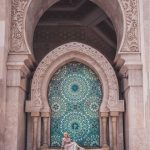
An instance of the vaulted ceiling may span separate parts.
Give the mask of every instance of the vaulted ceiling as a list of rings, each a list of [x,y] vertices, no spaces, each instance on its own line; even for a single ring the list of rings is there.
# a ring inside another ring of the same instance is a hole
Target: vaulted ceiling
[[[96,5],[88,0],[60,0],[59,2],[55,4],[46,11],[39,21],[35,30],[33,44],[33,48],[36,60],[38,62],[49,52],[55,48],[63,44],[68,42],[75,41],[87,44],[95,48],[105,55],[110,62],[113,63],[114,57],[115,59],[117,40],[116,42],[116,34],[113,26],[110,20],[106,14]]]

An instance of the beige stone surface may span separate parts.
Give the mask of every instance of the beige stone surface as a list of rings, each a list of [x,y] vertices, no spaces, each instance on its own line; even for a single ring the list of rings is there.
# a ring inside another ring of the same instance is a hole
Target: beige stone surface
[[[129,81],[124,83],[128,83],[127,87],[125,89],[125,101],[126,105],[125,118],[125,139],[126,143],[125,144],[126,150],[128,150],[137,149],[135,150],[145,149],[145,140],[144,140],[146,137],[144,133],[145,126],[144,125],[144,110],[143,91],[143,84],[140,79],[142,79],[143,78],[142,73],[142,68],[139,67],[135,65],[135,67],[132,66],[128,64],[126,67],[127,67],[127,71],[128,79],[123,79]]]
[[[14,149],[22,149],[24,150],[25,140],[25,114],[23,109],[24,107],[24,103],[23,99],[22,102],[20,99],[25,96],[23,91],[20,88],[16,87],[10,87],[8,88],[7,89],[7,101],[6,110],[7,112],[6,117],[5,134],[5,150]]]
[[[24,62],[24,58],[23,60],[21,55],[21,59],[14,59],[10,56],[9,56],[7,64],[7,84],[6,111],[5,131],[5,139],[3,148],[5,148],[4,150],[14,149],[15,150],[25,150],[25,146],[26,128],[26,115],[24,110],[24,106],[26,95],[27,87],[26,85],[27,77],[29,73],[29,71],[27,67]],[[14,60],[16,61],[11,61]],[[22,59],[22,63],[21,61]]]
[[[0,41],[0,47],[3,47],[5,42],[5,21],[0,21],[0,34],[1,32]],[[2,61],[2,60],[1,59],[1,61]]]
[[[7,4],[5,0],[1,0],[0,3],[1,8],[0,11],[0,20],[5,20],[6,18],[6,4]],[[5,30],[4,29],[4,31],[5,31]]]
[[[2,0],[0,2],[1,9],[0,7],[0,149],[4,150],[4,144],[5,138],[4,133],[5,135],[5,124],[6,106],[6,62],[8,53],[9,43],[9,31],[10,31],[9,27],[10,25],[9,20],[10,16],[8,15],[9,13],[10,1]]]
[[[143,76],[144,92],[143,96],[144,104],[144,112],[145,116],[144,117],[145,133],[146,137],[145,138],[145,149],[148,150],[150,146],[150,112],[150,78],[150,16],[148,15],[150,12],[150,1],[148,0],[143,0],[143,1],[141,9],[142,12],[141,15],[142,20],[141,25],[141,31],[143,34],[142,33],[141,44],[142,51],[143,69]]]

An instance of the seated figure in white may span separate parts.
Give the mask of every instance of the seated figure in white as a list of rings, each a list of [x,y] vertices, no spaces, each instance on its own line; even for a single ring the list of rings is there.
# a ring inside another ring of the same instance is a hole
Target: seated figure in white
[[[65,131],[64,136],[62,139],[62,145],[61,146],[62,150],[86,150],[84,148],[80,147],[77,143],[72,141],[67,132],[66,133]]]

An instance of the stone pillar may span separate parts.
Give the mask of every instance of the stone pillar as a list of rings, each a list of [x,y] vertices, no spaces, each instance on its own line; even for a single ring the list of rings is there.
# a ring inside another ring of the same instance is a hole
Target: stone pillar
[[[125,118],[125,150],[135,150],[133,149],[140,150],[145,150],[145,132],[144,134],[145,126],[144,104],[143,95],[143,81],[142,64],[138,61],[139,57],[140,56],[136,57],[131,55],[129,58],[126,56],[125,59],[130,59],[125,61],[127,62],[122,67],[120,71],[120,72],[123,76],[122,80],[123,80],[125,102],[126,104]],[[136,62],[132,60],[137,60]]]
[[[38,124],[40,113],[38,112],[31,112],[31,115],[33,119],[33,138],[32,143],[33,141],[32,146],[32,150],[37,150],[37,141],[38,137],[37,139],[38,133]]]
[[[117,120],[119,116],[119,112],[112,112],[110,113],[112,120],[112,139],[113,143],[112,141],[113,146],[113,150],[118,150],[117,139]]]
[[[30,71],[28,67],[25,63],[24,61],[28,62],[28,57],[25,55],[19,55],[11,54],[13,55],[9,55],[7,65],[7,97],[6,110],[6,116],[5,135],[5,150],[25,150],[26,129],[26,114],[24,108],[25,101],[26,97],[27,87],[28,76],[30,73]]]
[[[50,113],[48,112],[45,112],[41,113],[41,116],[43,120],[42,124],[43,128],[43,137],[42,144],[42,148],[47,148],[48,146],[48,126],[49,122],[48,124]]]
[[[102,145],[103,148],[108,148],[109,146],[108,145],[108,141],[107,136],[108,138],[107,133],[108,135],[107,131],[108,121],[109,113],[105,112],[107,113],[101,113],[101,117],[102,127],[103,134],[102,135],[103,137],[102,140],[103,138]]]

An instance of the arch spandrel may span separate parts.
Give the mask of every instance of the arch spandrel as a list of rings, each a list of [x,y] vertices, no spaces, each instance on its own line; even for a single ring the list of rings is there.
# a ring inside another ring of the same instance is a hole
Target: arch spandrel
[[[30,0],[26,13],[26,17],[24,21],[25,25],[25,34],[24,32],[26,44],[28,47],[28,49],[32,51],[32,43],[33,33],[36,26],[39,20],[46,10],[50,7],[56,3],[60,1],[61,0],[46,0],[43,4],[43,2],[44,1],[40,0],[37,2],[33,0]],[[124,13],[122,7],[122,2],[119,0],[113,0],[113,2],[112,2],[108,0],[102,1],[104,0],[88,0],[94,3],[99,7],[103,9],[106,14],[108,15],[112,22],[115,28],[117,35],[118,50],[121,49],[122,43],[124,39],[125,29],[125,19]],[[32,8],[36,7],[35,8],[35,9]],[[31,21],[32,19],[32,23]],[[41,5],[38,5],[39,4]],[[113,12],[115,13],[112,13]],[[29,32],[26,32],[27,31]]]
[[[88,66],[95,71],[95,72],[101,81],[102,82],[103,90],[103,98],[100,110],[102,112],[116,111],[120,111],[120,112],[124,111],[124,106],[123,101],[119,101],[119,90],[117,78],[114,71],[112,67],[106,58],[99,52],[95,49],[87,45],[80,43],[76,42],[72,42],[63,45],[55,49],[48,54],[41,62],[37,68],[34,75],[31,88],[31,100],[27,106],[26,110],[30,112],[34,111],[45,112],[50,111],[49,108],[47,97],[47,89],[50,78],[51,78],[57,69],[58,69],[65,64],[72,61],[77,61],[82,63]]]
[[[11,9],[12,14],[11,21],[12,25],[11,36],[11,45],[10,52],[15,53],[25,53],[32,54],[32,43],[33,33],[36,25],[38,21],[42,15],[48,8],[60,0],[43,0],[37,0],[39,1],[33,0],[21,0],[15,1],[13,0],[12,3],[12,11]],[[113,4],[115,4],[116,5],[111,5],[109,0],[90,0],[93,2],[103,9],[110,18],[113,23],[116,30],[118,42],[118,51],[121,52],[139,52],[139,47],[138,43],[139,35],[139,20],[138,11],[139,1],[137,0],[113,0]],[[115,14],[113,18],[113,16],[112,12],[113,12],[119,15],[116,16]],[[118,6],[117,8],[115,7]]]

